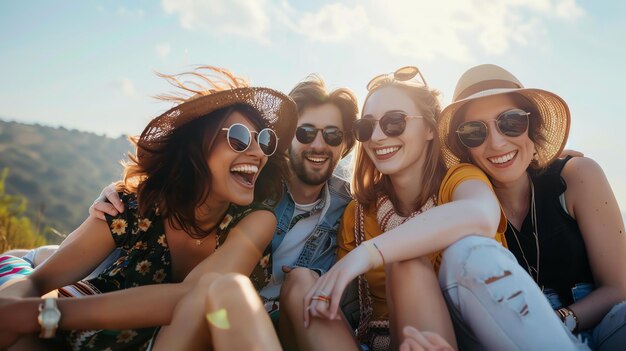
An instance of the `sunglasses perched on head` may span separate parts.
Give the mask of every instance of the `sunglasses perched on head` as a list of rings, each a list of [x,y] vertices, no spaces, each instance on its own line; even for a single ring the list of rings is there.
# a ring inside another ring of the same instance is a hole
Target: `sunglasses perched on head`
[[[252,133],[256,134],[254,138],[257,142],[261,150],[265,156],[269,156],[273,155],[277,148],[278,142],[278,138],[275,132],[270,128],[265,128],[258,132],[256,131],[252,131],[247,127],[240,123],[236,123],[227,128],[222,128],[222,131],[227,131],[227,141],[232,150],[240,153],[245,151],[249,148],[252,141]]]
[[[393,72],[386,74],[382,74],[375,77],[370,80],[366,87],[367,87],[368,92],[376,88],[385,83],[396,81],[408,81],[419,75],[421,82],[424,86],[428,86],[421,72],[417,67],[413,66],[406,66],[400,68]]]
[[[402,134],[406,127],[406,120],[409,118],[423,118],[423,116],[410,116],[403,112],[397,111],[387,112],[378,120],[371,118],[363,118],[356,120],[353,124],[353,131],[356,139],[361,142],[365,142],[371,139],[373,133],[377,123],[379,124],[382,131],[385,135],[392,137],[398,136]]]
[[[311,125],[306,124],[299,126],[296,130],[296,138],[300,143],[304,144],[308,144],[312,143],[315,139],[318,132],[321,132],[324,140],[329,146],[337,146],[342,143],[344,134],[338,127],[330,126],[323,128],[317,128]]]
[[[503,135],[510,137],[516,137],[521,135],[527,131],[529,124],[529,113],[520,109],[513,109],[502,113],[494,120],[497,130]],[[483,144],[488,135],[488,127],[485,121],[470,121],[460,124],[456,131],[458,137],[462,144],[469,148],[477,147]]]

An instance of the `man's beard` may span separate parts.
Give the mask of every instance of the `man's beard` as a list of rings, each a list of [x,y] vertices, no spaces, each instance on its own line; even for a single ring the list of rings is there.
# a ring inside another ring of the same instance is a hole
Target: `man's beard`
[[[333,158],[333,154],[330,152],[316,152],[306,151],[296,154],[289,150],[290,165],[295,175],[305,184],[314,186],[319,185],[327,181],[332,175],[337,162]],[[328,166],[325,172],[320,173],[318,172],[307,172],[305,162],[307,162],[306,157],[311,155],[328,157]]]

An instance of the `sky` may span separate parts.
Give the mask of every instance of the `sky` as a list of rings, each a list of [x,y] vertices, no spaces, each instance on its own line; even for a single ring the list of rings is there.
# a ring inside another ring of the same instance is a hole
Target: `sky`
[[[419,66],[429,85],[442,91],[442,104],[450,103],[456,81],[465,70],[477,64],[495,63],[514,73],[526,87],[541,88],[559,94],[569,105],[572,116],[571,131],[567,147],[582,151],[602,166],[614,190],[623,214],[626,210],[626,116],[622,106],[626,69],[625,20],[626,2],[615,0],[598,1],[556,0],[472,0],[425,1],[417,0],[307,1],[271,0],[53,1],[0,1],[0,119],[76,129],[114,137],[139,134],[149,120],[171,107],[151,97],[172,90],[155,72],[178,73],[202,64],[224,67],[249,80],[252,85],[271,87],[285,92],[311,73],[321,73],[330,88],[350,87],[361,101],[365,95],[365,84],[374,76],[407,65]]]

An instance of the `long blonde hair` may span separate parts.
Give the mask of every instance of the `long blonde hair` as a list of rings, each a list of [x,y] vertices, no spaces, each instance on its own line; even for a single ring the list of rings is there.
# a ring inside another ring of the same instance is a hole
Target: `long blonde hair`
[[[422,190],[415,203],[414,209],[422,207],[430,197],[437,194],[442,180],[445,175],[446,167],[440,155],[440,144],[437,129],[437,120],[442,110],[438,99],[440,92],[411,82],[394,80],[380,85],[370,91],[364,102],[364,107],[372,94],[382,88],[392,86],[401,89],[416,104],[429,128],[434,133],[434,138],[428,142],[422,180],[423,181]],[[367,207],[374,203],[379,193],[388,195],[397,210],[398,207],[397,197],[391,184],[389,177],[377,170],[374,164],[364,150],[362,143],[357,143],[355,154],[355,165],[352,180],[352,192],[355,199],[364,206]]]

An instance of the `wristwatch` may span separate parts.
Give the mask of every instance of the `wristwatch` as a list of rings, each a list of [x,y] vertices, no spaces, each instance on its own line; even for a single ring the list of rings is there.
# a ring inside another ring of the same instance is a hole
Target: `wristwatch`
[[[575,332],[577,330],[578,326],[578,320],[576,316],[570,308],[564,307],[565,308],[560,308],[557,312],[562,321],[565,325],[571,332]]]
[[[38,322],[41,328],[41,331],[39,337],[42,338],[51,338],[55,336],[59,321],[61,317],[61,313],[57,306],[56,302],[56,298],[45,298],[39,306]]]

